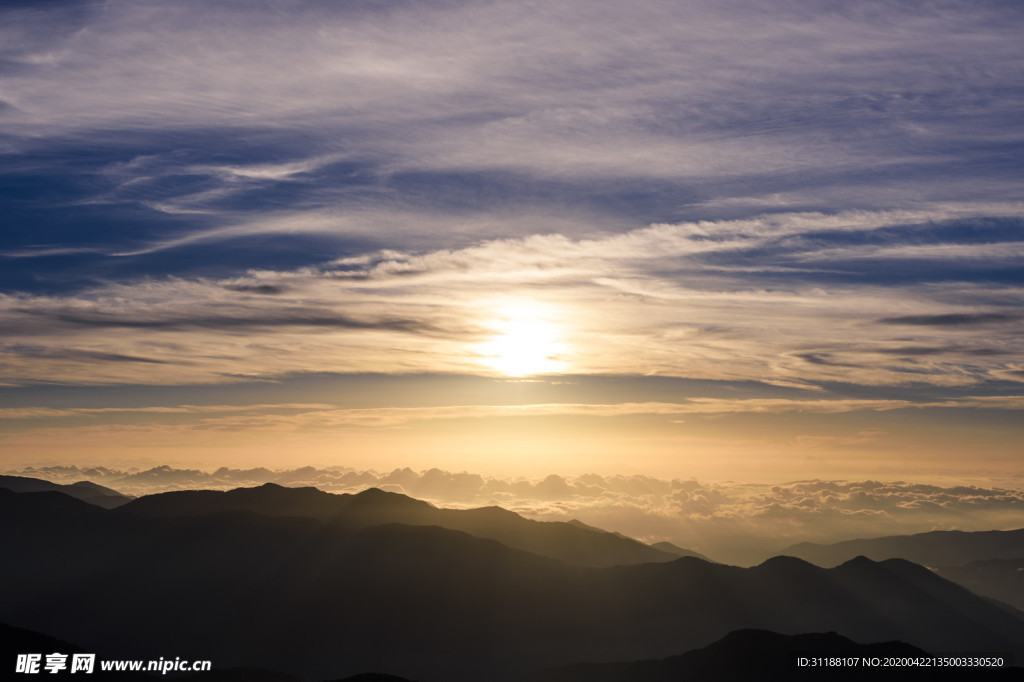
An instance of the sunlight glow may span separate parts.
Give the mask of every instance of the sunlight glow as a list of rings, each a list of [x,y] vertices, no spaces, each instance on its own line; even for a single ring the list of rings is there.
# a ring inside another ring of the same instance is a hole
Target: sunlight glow
[[[559,372],[566,368],[564,333],[560,324],[552,320],[553,313],[542,305],[529,300],[501,305],[496,311],[497,316],[485,323],[497,332],[493,339],[477,346],[475,350],[481,355],[483,363],[508,376],[523,376]]]

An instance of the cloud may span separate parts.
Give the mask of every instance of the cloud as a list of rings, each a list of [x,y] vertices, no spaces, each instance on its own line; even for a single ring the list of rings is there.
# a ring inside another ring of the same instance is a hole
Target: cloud
[[[883,324],[900,325],[927,326],[963,326],[986,325],[993,323],[1002,323],[1015,321],[1018,317],[1003,313],[989,312],[985,313],[959,313],[935,315],[921,315],[883,318],[878,321]]]
[[[17,310],[22,314],[52,317],[54,321],[74,326],[183,330],[191,328],[223,330],[269,327],[322,327],[346,329],[374,329],[403,332],[418,332],[439,331],[417,321],[396,319],[357,320],[343,315],[324,313],[291,308],[286,315],[275,316],[253,312],[249,314],[201,317],[193,316],[140,319],[85,312],[57,311],[43,311],[28,309]],[[265,293],[264,289],[256,293]]]
[[[559,331],[563,364],[570,372],[600,374],[654,374],[733,381],[754,376],[770,383],[815,387],[832,381],[876,386],[926,383],[938,386],[982,385],[1012,371],[1022,319],[1010,310],[1024,302],[1024,291],[1017,284],[987,285],[947,281],[946,270],[936,269],[938,280],[888,282],[868,277],[827,287],[816,281],[822,262],[806,273],[782,266],[793,239],[915,239],[920,230],[956,235],[970,208],[950,206],[931,212],[786,213],[741,220],[656,224],[624,232],[577,238],[557,233],[488,240],[460,249],[368,251],[295,269],[254,269],[244,275],[225,278],[163,278],[105,283],[72,294],[0,294],[0,319],[14,343],[0,349],[8,360],[0,378],[7,383],[59,376],[70,382],[216,382],[255,372],[267,378],[300,371],[344,371],[489,373],[481,345],[493,338],[502,307],[514,303],[543,313]],[[775,254],[768,266],[746,254],[758,250]],[[896,348],[943,348],[942,353],[884,350]],[[132,370],[130,358],[155,366],[143,372]],[[910,334],[899,326],[929,331]],[[929,311],[907,316],[907,309]]]
[[[225,284],[226,289],[243,293],[253,293],[265,295],[277,295],[287,292],[287,287],[276,286],[267,284],[254,284],[250,285],[242,284]]]
[[[91,363],[116,363],[125,362],[159,364],[165,364],[165,361],[147,357],[140,356],[72,348],[59,348],[59,349],[20,344],[1,344],[0,352],[6,352],[24,357],[28,357],[52,359]]]
[[[44,405],[0,408],[0,421],[9,423],[5,437],[12,451],[48,439],[79,443],[107,441],[109,447],[116,432],[134,443],[161,438],[166,442],[187,442],[219,433],[238,440],[232,444],[265,444],[271,440],[293,444],[297,437],[313,444],[324,435],[339,439],[408,435],[407,430],[492,429],[507,421],[513,430],[545,429],[544,420],[574,419],[609,427],[611,418],[631,422],[628,428],[649,431],[683,423],[683,417],[698,417],[708,420],[769,415],[797,415],[804,426],[795,426],[782,450],[791,460],[801,453],[871,452],[885,432],[866,430],[828,435],[815,435],[808,419],[817,416],[896,412],[904,415],[916,410],[961,412],[983,410],[992,415],[1024,411],[1024,395],[970,396],[938,401],[915,399],[719,399],[695,397],[672,403],[550,403],[439,405],[415,407],[375,407],[343,408],[327,403],[280,403],[225,405],[178,405],[83,407],[49,407]],[[549,497],[567,489],[554,478],[546,484]],[[706,449],[722,448],[721,434],[700,445]],[[743,447],[764,449],[764,442],[753,439]],[[909,458],[904,464],[912,470],[920,464]],[[401,480],[388,481],[416,492]],[[443,402],[443,397],[425,400]],[[647,420],[641,427],[636,420]],[[676,431],[672,437],[684,437]],[[783,457],[777,454],[779,467]]]
[[[954,346],[937,347],[925,346],[898,346],[900,347],[882,348],[873,348],[871,352],[889,355],[914,356],[926,356],[939,355],[949,353],[964,353],[972,355],[986,356],[1001,355],[1009,353],[1005,350],[989,348],[966,348]]]
[[[133,406],[127,407],[85,407],[63,408],[34,407],[0,408],[0,419],[52,418],[57,417],[75,417],[84,415],[135,414],[188,414],[205,415],[229,412],[262,412],[293,411],[310,411],[332,409],[332,405],[312,403],[278,403],[272,404],[224,405]]]
[[[833,3],[690,2],[683,5],[652,0],[631,4],[574,1],[561,3],[406,3],[381,12],[362,5],[302,5],[285,16],[271,7],[144,2],[6,9],[1,36],[11,70],[4,77],[6,143],[25,155],[86,146],[109,153],[105,167],[112,185],[96,195],[166,211],[258,216],[263,211],[227,201],[283,188],[313,191],[287,202],[296,209],[338,204],[339,190],[351,187],[351,168],[336,176],[339,164],[359,163],[387,198],[373,203],[377,211],[401,201],[398,184],[417,174],[429,178],[433,196],[458,206],[469,173],[496,181],[506,201],[517,202],[516,188],[538,180],[578,186],[592,203],[607,194],[623,198],[654,182],[672,182],[663,213],[677,214],[681,198],[707,206],[740,206],[765,197],[803,197],[799,205],[835,206],[838,193],[855,193],[870,208],[983,196],[1004,176],[985,159],[1020,142],[1018,95],[1010,87],[1019,66],[1018,9],[1004,3],[910,11],[902,3],[875,3],[869,13],[836,8]],[[126,160],[124,140],[138,138],[136,155]],[[198,180],[162,193],[175,178]]]

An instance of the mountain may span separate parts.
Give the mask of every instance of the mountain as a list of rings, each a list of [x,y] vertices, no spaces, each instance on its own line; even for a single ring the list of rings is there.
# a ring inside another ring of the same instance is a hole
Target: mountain
[[[865,659],[908,658],[929,657],[928,652],[901,642],[859,644],[834,632],[787,635],[761,630],[748,629],[733,632],[706,647],[664,659],[609,663],[583,663],[557,667],[528,675],[524,682],[698,682],[747,682],[751,680],[849,680],[882,679],[903,680],[926,679],[930,681],[947,678],[934,669],[889,668],[864,665]],[[969,670],[972,679],[995,680],[1019,680],[1024,668],[991,670]],[[857,665],[826,668],[811,666],[808,660],[802,668],[797,662],[801,658],[840,657]],[[962,670],[953,672],[948,679],[965,678]]]
[[[713,561],[706,556],[695,551],[680,547],[669,542],[664,541],[651,544],[652,547],[661,551],[680,557],[693,557],[709,561]]]
[[[0,657],[5,663],[14,662],[19,654],[35,653],[45,655],[57,652],[67,655],[78,653],[96,653],[90,651],[86,651],[80,646],[37,632],[0,623]],[[255,668],[228,668],[188,674],[173,679],[182,680],[201,680],[205,682],[302,682],[299,678],[278,672]],[[118,671],[117,680],[152,682],[163,676],[158,673],[150,674],[125,671]],[[54,677],[61,679],[82,679],[82,675],[87,674],[81,671],[74,672],[64,670],[56,673],[42,672],[48,680]],[[375,678],[371,675],[364,678],[368,682],[378,679],[382,682],[404,682],[397,678],[390,678],[383,676]],[[93,678],[100,673],[99,668],[94,666]],[[100,659],[98,655],[96,666]]]
[[[14,492],[36,492],[51,491],[62,492],[70,496],[104,508],[113,508],[126,503],[133,499],[114,490],[88,481],[82,481],[68,485],[57,484],[45,480],[27,477],[0,475],[0,488],[10,490]]]
[[[530,671],[584,661],[602,662],[662,658],[707,645],[736,630],[754,628],[786,633],[834,631],[856,641],[902,641],[928,651],[1006,651],[1024,657],[1024,617],[991,603],[917,565],[901,560],[875,562],[861,557],[828,570],[791,557],[777,557],[749,569],[686,558],[668,562],[598,568],[574,565],[509,547],[494,540],[436,526],[387,524],[357,528],[310,517],[270,516],[239,508],[163,519],[97,508],[58,493],[0,493],[0,542],[6,557],[0,564],[0,583],[18,588],[0,591],[0,621],[50,634],[111,658],[157,658],[168,655],[213,660],[218,668],[261,667],[316,681],[376,671],[423,682],[513,682]],[[388,500],[372,492],[370,502]]]
[[[18,654],[38,654],[42,656],[40,672],[36,674],[26,673],[8,679],[33,679],[33,677],[49,679],[84,679],[95,679],[99,677],[97,668],[91,675],[82,671],[71,673],[70,668],[52,673],[43,670],[46,654],[59,653],[69,656],[78,653],[96,653],[80,646],[36,631],[0,623],[0,657],[8,673],[15,667]],[[141,673],[125,671],[118,673],[117,679],[127,682],[153,682],[157,678]]]
[[[961,566],[969,562],[996,559],[1024,558],[1024,529],[1005,531],[935,531],[911,535],[888,536],[870,539],[860,539],[830,544],[801,543],[784,549],[781,553],[798,557],[821,566],[835,566],[856,556],[864,556],[876,560],[891,558],[901,558],[930,567],[947,566]]]
[[[799,557],[821,566],[833,566],[848,560],[854,556],[861,555],[877,560],[901,558],[927,566],[943,577],[964,586],[977,594],[1002,601],[1024,611],[1024,529],[1008,531],[936,531],[914,535],[894,536],[854,540],[827,545],[803,543],[787,548],[784,553]]]
[[[328,521],[334,525],[352,530],[388,523],[443,527],[498,541],[510,547],[579,565],[600,567],[613,565],[673,561],[678,554],[661,551],[630,538],[575,522],[542,522],[530,520],[498,507],[463,510],[437,508],[423,501],[373,488],[354,494],[330,494],[311,487],[290,488],[268,483],[262,486],[224,491],[177,491],[145,496],[120,507],[122,513],[153,518],[183,517],[234,510],[244,510],[272,516],[308,517]]]
[[[393,675],[385,675],[382,673],[363,673],[360,675],[354,675],[351,677],[347,677],[343,680],[336,680],[333,682],[414,682],[403,677],[397,677]]]
[[[175,680],[203,682],[303,682],[300,678],[290,675],[260,668],[242,667],[237,668],[215,669],[208,671],[188,674],[173,678]]]
[[[68,654],[85,652],[80,646],[34,631],[5,624],[0,624],[0,653],[6,666],[9,661],[13,661],[16,655],[23,653],[59,652]]]
[[[941,576],[964,586],[978,594],[1002,601],[1024,612],[1024,557],[1007,559],[993,559],[970,562],[962,566],[939,567],[934,570]]]

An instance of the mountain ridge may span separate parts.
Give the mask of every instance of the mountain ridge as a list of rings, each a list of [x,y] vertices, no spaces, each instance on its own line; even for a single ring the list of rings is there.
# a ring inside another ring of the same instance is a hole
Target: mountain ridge
[[[226,667],[259,667],[313,679],[336,678],[371,670],[426,682],[511,682],[532,670],[583,661],[605,662],[661,658],[707,645],[736,629],[756,628],[785,633],[834,631],[856,641],[899,640],[926,650],[1011,651],[1024,656],[1024,617],[1016,616],[922,568],[899,561],[878,563],[862,558],[828,570],[793,557],[776,557],[748,569],[685,557],[665,562],[597,568],[569,564],[458,531],[436,526],[385,524],[356,529],[307,517],[274,517],[236,508],[197,516],[153,518],[93,507],[58,493],[5,493],[0,495],[0,528],[0,542],[11,558],[0,564],[0,580],[20,587],[0,594],[1,619],[116,657],[153,659],[166,653],[215,661]]]
[[[876,560],[891,558],[903,558],[927,566],[951,566],[979,560],[1018,558],[1024,557],[1024,528],[1011,530],[972,531],[940,530],[914,534],[881,536],[876,538],[862,538],[827,544],[805,542],[786,547],[781,553],[797,556],[826,567],[836,565],[856,555],[863,555]]]
[[[58,484],[42,479],[20,476],[0,475],[0,489],[6,489],[15,492],[60,492],[94,505],[106,508],[114,508],[122,505],[134,499],[110,488],[88,481],[81,481],[71,484]]]
[[[120,513],[151,517],[185,516],[230,509],[245,509],[270,515],[291,515],[315,518],[352,529],[387,523],[403,523],[411,525],[433,525],[466,532],[479,537],[493,539],[512,547],[579,565],[600,566],[675,560],[676,555],[658,550],[633,539],[580,524],[534,521],[496,506],[464,510],[439,508],[408,496],[372,488],[353,494],[326,493],[315,488],[290,488],[268,483],[261,486],[223,491],[177,491],[144,496],[118,508]]]
[[[865,538],[830,544],[802,543],[788,547],[784,551],[825,567],[837,565],[856,553],[879,561],[894,558],[901,558],[927,567],[939,575],[963,586],[978,594],[1007,604],[1016,609],[1024,611],[1024,529],[983,531],[932,531],[925,533]]]
[[[757,629],[745,629],[731,632],[707,646],[666,658],[605,663],[578,663],[530,673],[522,682],[679,682],[744,682],[761,679],[814,680],[847,680],[882,679],[889,680],[946,679],[938,675],[935,668],[889,667],[874,666],[866,663],[872,659],[903,658],[930,658],[931,653],[899,641],[859,643],[833,632],[785,634]],[[972,679],[1019,680],[1024,670],[1019,668],[971,669]],[[822,659],[839,657],[856,665],[824,668],[811,664],[811,659]],[[804,667],[798,664],[804,658]]]

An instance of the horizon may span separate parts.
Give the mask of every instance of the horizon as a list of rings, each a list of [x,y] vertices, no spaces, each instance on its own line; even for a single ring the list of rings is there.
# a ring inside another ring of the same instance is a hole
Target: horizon
[[[465,509],[498,506],[537,521],[577,521],[611,532],[617,532],[649,544],[666,541],[727,564],[749,566],[784,552],[787,547],[805,542],[824,544],[874,537],[910,535],[938,530],[977,531],[1024,529],[1020,514],[1024,491],[1011,487],[980,487],[960,482],[944,486],[909,482],[804,480],[773,484],[730,481],[666,480],[644,475],[595,475],[506,478],[434,469],[417,472],[407,468],[386,472],[362,471],[346,467],[304,467],[281,471],[262,469],[178,469],[165,465],[144,470],[94,469],[71,466],[36,467],[4,471],[0,474],[38,478],[65,485],[86,479],[135,498],[169,491],[249,489],[270,483],[297,488],[311,487],[333,494],[355,494],[371,487],[429,502],[440,508]]]

